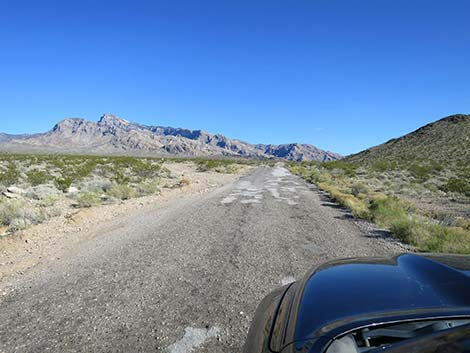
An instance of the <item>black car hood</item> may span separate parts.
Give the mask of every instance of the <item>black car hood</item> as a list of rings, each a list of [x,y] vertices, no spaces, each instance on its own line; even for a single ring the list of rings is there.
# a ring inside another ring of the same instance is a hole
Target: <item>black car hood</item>
[[[351,259],[339,262],[328,263],[311,272],[303,281],[303,290],[299,295],[298,307],[295,326],[295,342],[299,342],[327,336],[332,338],[342,330],[364,324],[376,323],[427,317],[458,316],[470,316],[470,257],[449,255],[426,255],[404,254],[390,259]]]

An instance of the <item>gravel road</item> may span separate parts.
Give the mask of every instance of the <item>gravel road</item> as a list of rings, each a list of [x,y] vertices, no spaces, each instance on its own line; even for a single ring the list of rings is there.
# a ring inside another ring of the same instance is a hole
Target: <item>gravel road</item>
[[[162,352],[177,353],[202,352],[240,352],[255,308],[264,295],[281,285],[302,277],[309,268],[331,258],[387,254],[406,251],[403,246],[366,223],[352,220],[349,214],[329,201],[325,195],[278,165],[274,168],[258,167],[240,179],[206,194],[189,195],[171,200],[165,208],[156,210],[150,205],[137,213],[109,221],[98,236],[79,242],[75,248],[54,261],[47,262],[9,280],[8,287],[14,289],[0,297],[0,352]]]

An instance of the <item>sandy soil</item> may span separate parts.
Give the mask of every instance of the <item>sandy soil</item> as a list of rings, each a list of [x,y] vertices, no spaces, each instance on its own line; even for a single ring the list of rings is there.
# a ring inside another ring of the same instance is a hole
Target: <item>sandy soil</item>
[[[203,194],[237,179],[249,169],[244,167],[238,174],[223,174],[215,172],[197,172],[193,163],[169,163],[164,166],[171,170],[174,179],[166,181],[167,186],[159,194],[123,201],[119,203],[81,209],[73,209],[69,207],[70,202],[64,202],[62,207],[66,208],[61,216],[53,218],[41,224],[33,226],[27,229],[8,236],[0,237],[0,282],[5,279],[15,274],[21,274],[42,262],[58,260],[65,250],[70,250],[78,243],[88,240],[99,235],[99,229],[109,221],[122,215],[127,215],[137,212],[146,205],[153,204],[163,208],[170,199],[192,194]],[[182,187],[171,187],[182,178],[190,179],[190,184]]]

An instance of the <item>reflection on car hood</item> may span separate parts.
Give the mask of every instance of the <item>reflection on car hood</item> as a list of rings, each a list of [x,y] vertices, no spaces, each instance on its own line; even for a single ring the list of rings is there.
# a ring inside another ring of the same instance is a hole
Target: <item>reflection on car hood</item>
[[[428,318],[430,314],[441,315],[470,315],[470,257],[448,255],[444,256],[404,254],[392,259],[357,259],[330,263],[317,269],[306,278],[298,312],[295,331],[295,342],[326,335],[332,335],[336,327],[367,318],[371,321],[386,317],[403,319],[422,316]]]

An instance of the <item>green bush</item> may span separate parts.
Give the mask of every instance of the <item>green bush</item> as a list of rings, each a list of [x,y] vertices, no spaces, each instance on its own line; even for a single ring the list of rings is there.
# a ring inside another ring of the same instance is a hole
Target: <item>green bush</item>
[[[18,182],[19,180],[20,174],[19,172],[13,163],[9,163],[5,171],[0,171],[0,184],[4,185],[5,186],[10,186]]]
[[[356,175],[357,167],[358,169],[357,165],[352,163],[339,160],[336,161],[326,162],[321,165],[326,169],[331,170],[336,170],[334,169],[340,170],[347,176],[351,177]]]
[[[95,170],[97,162],[96,161],[96,160],[91,159],[93,160],[88,160],[84,162],[84,163],[77,166],[75,168],[71,176],[76,180],[81,180],[87,177]]]
[[[429,165],[425,165],[413,164],[408,167],[408,169],[412,176],[418,180],[418,181],[423,182],[427,180],[431,177],[431,172],[435,170],[434,169],[433,166]]]
[[[132,174],[144,179],[157,177],[160,173],[162,168],[160,164],[153,164],[152,162],[148,161],[137,160],[131,167],[131,170]]]
[[[451,192],[463,194],[470,196],[470,180],[468,179],[454,178],[450,178],[442,187],[441,185],[441,190],[445,191],[446,192]]]
[[[65,193],[68,190],[72,183],[73,182],[72,179],[68,178],[56,178],[54,181],[54,183],[58,190],[59,190]]]
[[[228,164],[225,168],[225,173],[231,174],[235,174],[236,173],[240,170],[240,166],[233,164],[229,165]]]
[[[370,167],[370,168],[372,171],[381,172],[385,172],[390,170],[394,170],[398,168],[398,166],[396,162],[385,160],[376,160]]]
[[[114,181],[118,184],[121,185],[125,185],[129,183],[130,181],[130,177],[126,175],[125,175],[121,172],[118,171],[112,179]]]
[[[389,220],[389,229],[397,238],[406,243],[410,244],[417,245],[413,238],[413,232],[416,227],[415,223],[409,218],[401,217],[397,219],[393,219]]]
[[[108,192],[109,195],[117,199],[124,200],[130,199],[131,198],[135,196],[135,190],[130,187],[130,186],[122,184],[119,184],[112,186],[110,190]]]
[[[79,207],[84,208],[88,208],[97,205],[101,203],[101,199],[96,193],[90,192],[87,192],[79,194],[77,200]]]
[[[33,186],[41,185],[42,184],[46,184],[48,181],[53,180],[53,177],[48,173],[44,171],[36,170],[32,171],[31,171],[26,174],[28,182]]]
[[[221,161],[213,160],[200,160],[196,162],[197,167],[197,171],[203,172],[216,169],[222,165],[222,163]]]
[[[398,198],[394,197],[384,197],[371,200],[368,208],[371,214],[373,221],[380,225],[388,227],[394,222],[399,221],[405,220],[408,216],[408,212]]]

